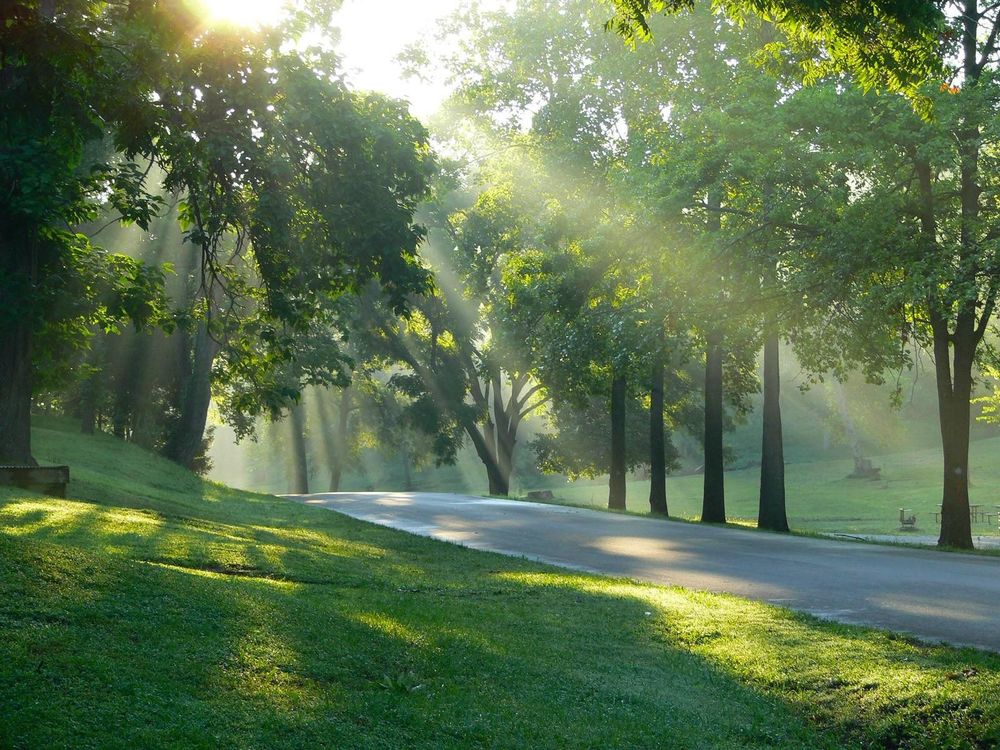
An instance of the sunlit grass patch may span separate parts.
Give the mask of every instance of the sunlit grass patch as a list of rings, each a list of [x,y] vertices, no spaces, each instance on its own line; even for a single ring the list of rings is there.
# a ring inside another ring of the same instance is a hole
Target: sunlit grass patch
[[[0,527],[5,533],[19,535],[32,535],[47,528],[64,529],[69,527],[81,516],[92,510],[83,503],[71,503],[50,499],[14,499],[0,506]]]
[[[249,526],[257,539],[272,539],[288,544],[312,548],[321,551],[326,554],[348,557],[361,557],[373,559],[379,559],[385,557],[387,553],[385,549],[378,546],[357,541],[350,541],[339,538],[331,534],[308,529],[296,528],[281,528],[270,526]]]
[[[420,633],[398,620],[383,613],[367,612],[359,612],[352,616],[354,620],[393,638],[397,638],[412,646],[421,647],[428,645],[428,640],[425,634]]]

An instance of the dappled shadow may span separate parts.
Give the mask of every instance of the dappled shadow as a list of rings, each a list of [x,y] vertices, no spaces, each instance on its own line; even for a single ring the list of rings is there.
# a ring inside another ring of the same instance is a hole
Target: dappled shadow
[[[824,624],[807,615],[757,605],[735,597],[696,593],[674,588],[638,587],[626,581],[608,581],[566,572],[498,572],[496,577],[569,594],[578,592],[636,602],[645,610],[637,626],[657,644],[700,656],[727,675],[781,700],[809,717],[813,724],[833,730],[847,746],[850,741],[866,747],[996,747],[1000,739],[1000,722],[994,713],[1000,705],[1000,657],[985,652],[928,646],[894,634],[859,627]],[[621,609],[635,615],[631,606]]]

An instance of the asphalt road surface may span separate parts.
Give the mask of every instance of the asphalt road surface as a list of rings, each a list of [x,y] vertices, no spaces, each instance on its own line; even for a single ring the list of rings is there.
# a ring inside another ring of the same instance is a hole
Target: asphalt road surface
[[[431,493],[330,493],[291,498],[367,521],[475,548],[524,557],[568,568],[714,592],[726,592],[795,609],[845,623],[863,624],[908,633],[923,639],[1000,651],[1000,558],[789,536],[676,522],[546,504]]]

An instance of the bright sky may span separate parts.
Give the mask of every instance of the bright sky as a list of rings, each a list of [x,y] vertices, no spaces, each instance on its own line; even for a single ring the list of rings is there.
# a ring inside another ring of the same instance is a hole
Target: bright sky
[[[336,15],[336,25],[341,29],[341,43],[339,49],[351,82],[356,88],[379,91],[410,102],[413,114],[425,120],[437,110],[447,93],[444,85],[404,79],[394,59],[410,44],[423,39],[432,44],[441,19],[469,4],[472,0],[343,0],[342,8]],[[246,25],[270,24],[281,16],[291,0],[186,0],[203,9],[206,19],[212,23]],[[480,0],[480,7],[497,8],[509,5],[511,0]]]
[[[410,101],[412,113],[424,119],[435,111],[445,95],[444,87],[427,85],[419,81],[404,79],[394,59],[409,44],[423,38],[430,40],[434,34],[437,21],[462,4],[464,0],[346,0],[338,16],[342,37],[340,49],[352,83],[358,88],[376,90]]]
[[[343,7],[338,15],[342,36],[341,51],[352,82],[357,88],[376,90],[410,101],[413,114],[424,120],[435,111],[445,96],[445,88],[403,78],[394,59],[407,45],[420,39],[432,41],[438,20],[466,4],[467,0],[345,0]],[[494,4],[484,1],[483,6]]]

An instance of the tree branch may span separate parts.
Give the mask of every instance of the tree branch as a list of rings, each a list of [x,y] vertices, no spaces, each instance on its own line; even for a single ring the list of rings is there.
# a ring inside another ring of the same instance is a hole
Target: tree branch
[[[760,219],[759,214],[753,212],[722,206],[709,205],[708,203],[698,202],[693,206],[712,212],[740,216],[745,218]],[[821,233],[819,229],[815,227],[794,222],[779,222],[763,221],[761,226],[771,226],[803,232],[818,237]]]
[[[984,45],[979,59],[977,63],[977,66],[981,71],[989,61],[990,58],[997,48],[998,36],[1000,33],[1000,18],[994,18],[992,28]]]
[[[552,397],[547,395],[535,403],[519,412],[519,417],[524,418],[538,409],[550,401]]]

